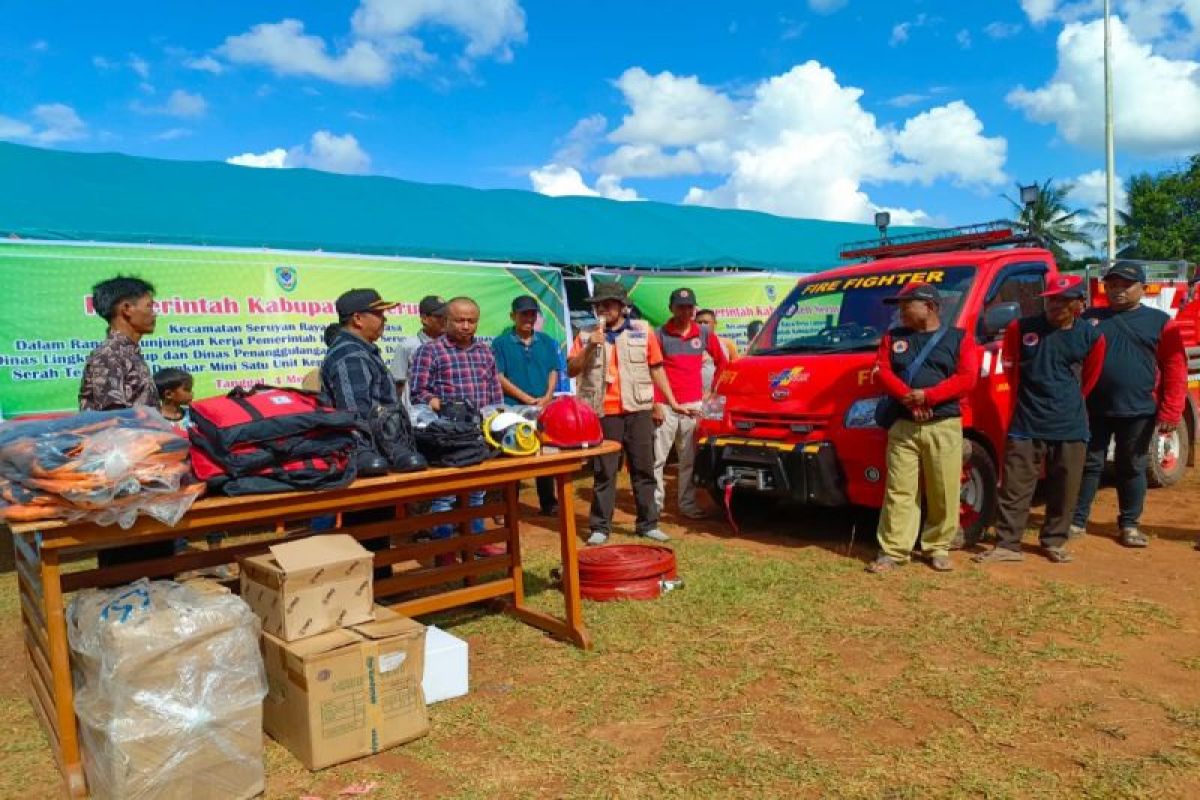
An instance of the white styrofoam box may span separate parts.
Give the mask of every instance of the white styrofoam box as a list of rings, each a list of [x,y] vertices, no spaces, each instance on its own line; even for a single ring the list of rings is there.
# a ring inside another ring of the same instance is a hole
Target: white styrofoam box
[[[427,705],[449,699],[466,695],[469,687],[468,650],[468,643],[434,626],[428,626],[425,641],[425,665],[422,685]]]

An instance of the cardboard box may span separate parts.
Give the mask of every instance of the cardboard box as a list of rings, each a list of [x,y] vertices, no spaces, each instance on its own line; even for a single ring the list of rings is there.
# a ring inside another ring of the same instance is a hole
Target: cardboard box
[[[241,559],[241,596],[261,619],[264,631],[284,641],[291,641],[371,620],[373,599],[373,555],[347,534],[328,534],[271,546],[270,554]]]
[[[263,633],[263,658],[268,678],[268,694],[264,704],[264,729],[277,741],[289,749],[308,769],[319,769],[373,754],[418,738],[428,733],[429,725],[421,684],[424,668],[425,627],[379,606],[374,620],[289,643],[269,634]]]
[[[467,642],[452,635],[434,626],[428,626],[426,633],[424,674],[422,684],[427,705],[466,695],[469,689],[469,654]]]

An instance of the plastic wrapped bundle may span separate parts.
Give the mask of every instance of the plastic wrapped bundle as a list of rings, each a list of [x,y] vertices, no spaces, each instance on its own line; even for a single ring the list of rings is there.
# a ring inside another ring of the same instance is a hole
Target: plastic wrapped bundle
[[[204,489],[191,481],[187,460],[189,445],[159,413],[145,407],[107,412],[86,412],[54,418],[0,423],[0,521],[25,522],[47,519],[90,520],[102,525],[132,526],[139,512],[174,526]]]
[[[267,687],[259,647],[260,621],[239,597],[172,582],[141,580],[121,588],[79,592],[71,602],[67,618],[84,765],[91,797],[115,800],[211,800],[253,797],[264,790],[262,703]]]

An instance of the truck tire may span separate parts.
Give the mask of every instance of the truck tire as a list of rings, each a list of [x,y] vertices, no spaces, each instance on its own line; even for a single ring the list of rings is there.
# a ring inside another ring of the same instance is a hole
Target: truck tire
[[[965,547],[973,547],[981,541],[986,530],[992,523],[997,509],[998,489],[998,475],[995,461],[985,448],[969,440],[964,440],[964,451],[960,505],[960,529]]]
[[[1186,425],[1182,423],[1173,433],[1165,436],[1156,434],[1152,437],[1149,450],[1149,460],[1147,470],[1148,485],[1153,488],[1160,488],[1172,486],[1182,480],[1187,468],[1190,442]]]

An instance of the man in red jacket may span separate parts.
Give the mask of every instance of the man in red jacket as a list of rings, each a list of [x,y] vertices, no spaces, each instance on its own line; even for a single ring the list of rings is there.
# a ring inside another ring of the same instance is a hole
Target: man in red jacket
[[[888,426],[885,497],[877,533],[880,552],[867,571],[884,573],[908,562],[920,532],[923,551],[929,555],[931,567],[940,572],[953,569],[948,552],[958,527],[962,453],[962,415],[965,398],[977,380],[979,365],[978,348],[973,337],[961,329],[947,326],[940,318],[941,296],[935,287],[925,283],[911,283],[885,302],[900,305],[900,325],[888,331],[881,340],[876,361],[876,377],[892,401],[883,403],[895,412],[877,414],[878,423]],[[924,530],[920,530],[920,486],[923,482],[926,510]]]
[[[1118,260],[1102,278],[1109,306],[1088,310],[1083,317],[1103,334],[1107,347],[1103,368],[1087,404],[1091,437],[1070,535],[1084,535],[1111,441],[1115,438],[1115,470],[1119,508],[1118,523],[1120,543],[1127,547],[1144,548],[1149,541],[1138,528],[1147,488],[1146,475],[1150,444],[1155,433],[1173,433],[1181,423],[1187,388],[1187,358],[1180,328],[1165,312],[1141,304],[1146,276],[1141,264]]]

